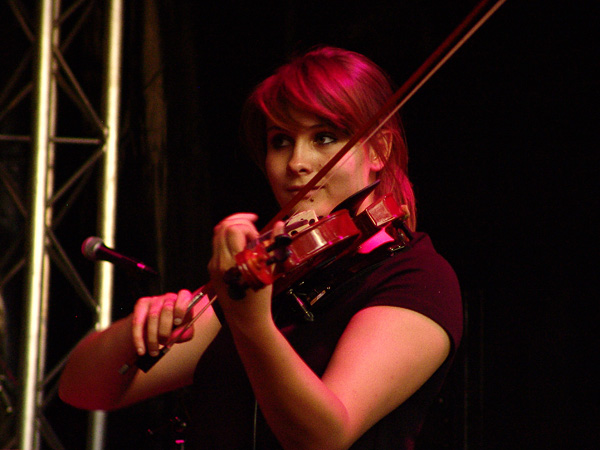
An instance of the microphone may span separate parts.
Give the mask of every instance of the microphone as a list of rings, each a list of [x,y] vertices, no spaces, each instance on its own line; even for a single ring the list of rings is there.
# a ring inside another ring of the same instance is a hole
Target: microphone
[[[82,254],[88,259],[95,262],[101,260],[110,262],[125,268],[133,268],[156,276],[158,273],[152,268],[140,261],[130,257],[121,254],[112,249],[105,246],[101,238],[93,236],[91,236],[84,241],[81,248]]]

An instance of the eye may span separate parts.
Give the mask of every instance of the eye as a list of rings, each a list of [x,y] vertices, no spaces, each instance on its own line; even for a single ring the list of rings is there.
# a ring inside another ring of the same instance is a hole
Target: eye
[[[277,133],[269,137],[269,146],[272,148],[277,149],[282,148],[288,146],[292,144],[292,139],[288,136],[282,133]]]
[[[329,132],[320,132],[315,135],[314,140],[317,144],[322,145],[330,145],[336,143],[338,140],[337,136],[333,133]]]

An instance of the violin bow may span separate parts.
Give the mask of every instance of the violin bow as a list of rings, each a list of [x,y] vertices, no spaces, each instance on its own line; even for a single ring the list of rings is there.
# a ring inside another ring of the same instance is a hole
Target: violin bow
[[[350,139],[295,195],[270,221],[264,228],[262,232],[271,230],[276,222],[282,220],[291,212],[295,205],[307,195],[316,185],[363,137],[367,135],[365,142],[371,139],[387,122],[462,46],[507,0],[482,0],[440,45],[387,101],[380,110],[357,131]]]

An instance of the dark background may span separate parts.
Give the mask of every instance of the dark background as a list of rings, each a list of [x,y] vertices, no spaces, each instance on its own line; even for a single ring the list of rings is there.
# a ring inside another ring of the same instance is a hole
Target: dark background
[[[597,343],[598,300],[595,287],[598,267],[596,237],[598,154],[596,133],[598,84],[594,74],[598,67],[596,20],[590,8],[594,2],[528,1],[509,0],[402,109],[411,158],[410,171],[418,200],[418,228],[430,234],[437,248],[454,266],[463,287],[467,317],[466,337],[455,369],[423,435],[423,448],[477,449],[536,448],[596,448],[600,442],[598,434]],[[126,7],[123,108],[118,239],[120,249],[162,269],[159,284],[118,276],[115,318],[128,313],[136,294],[197,287],[205,283],[212,227],[225,215],[242,210],[257,212],[265,222],[277,211],[265,182],[240,149],[237,126],[241,104],[251,88],[294,52],[318,44],[331,44],[364,53],[385,69],[399,85],[407,79],[475,5],[475,1],[331,1],[225,2],[161,2],[159,28],[152,28],[160,43],[166,119],[166,141],[156,149],[151,143],[151,121],[145,115],[151,95],[142,80],[145,65],[141,55],[144,8],[136,1]],[[109,436],[110,448],[126,448],[127,441],[171,411],[174,402],[168,398],[150,413],[146,404],[111,416]],[[87,208],[62,231],[74,256],[83,239],[94,232],[92,208]],[[93,40],[78,50],[88,59],[101,56]],[[82,433],[69,428],[73,448],[82,448]],[[75,416],[79,413],[57,406],[56,417]],[[76,340],[62,331],[65,342]],[[93,203],[93,191],[86,200]]]

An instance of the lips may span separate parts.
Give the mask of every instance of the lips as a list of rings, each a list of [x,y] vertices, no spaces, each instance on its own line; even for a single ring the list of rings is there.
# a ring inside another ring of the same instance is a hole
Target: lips
[[[304,188],[306,186],[291,186],[286,188],[287,191],[294,193],[298,192]],[[316,191],[321,189],[321,186],[316,186],[312,188],[311,188],[309,192],[311,192]]]
[[[297,195],[303,188],[305,186],[294,186],[286,188],[286,191],[293,197]],[[311,189],[303,196],[303,200],[306,200],[311,198],[315,196],[315,194],[321,189],[318,186]]]

